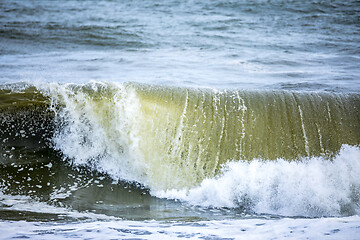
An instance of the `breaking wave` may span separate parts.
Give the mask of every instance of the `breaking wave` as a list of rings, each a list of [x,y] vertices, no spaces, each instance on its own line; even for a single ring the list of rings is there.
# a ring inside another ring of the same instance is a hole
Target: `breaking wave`
[[[179,199],[195,205],[210,207],[240,208],[257,213],[267,213],[294,216],[352,215],[359,213],[360,195],[360,153],[359,149],[360,137],[360,95],[356,93],[344,93],[247,90],[223,90],[182,88],[128,83],[124,84],[94,82],[86,84],[17,84],[3,85],[0,90],[0,111],[2,127],[0,133],[2,138],[0,163],[7,164],[19,161],[38,161],[49,151],[55,151],[66,161],[78,166],[85,166],[107,174],[115,180],[137,182],[150,189],[151,193],[158,197]]]

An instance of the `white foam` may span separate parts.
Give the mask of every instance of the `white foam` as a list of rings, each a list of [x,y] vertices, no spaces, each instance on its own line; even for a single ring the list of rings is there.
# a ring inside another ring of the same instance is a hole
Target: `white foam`
[[[358,147],[344,145],[339,154],[332,160],[322,157],[305,158],[299,161],[288,161],[280,159],[273,161],[252,160],[248,161],[235,161],[229,162],[224,166],[221,174],[214,178],[203,180],[199,186],[188,189],[177,189],[187,184],[177,185],[181,177],[188,182],[188,172],[193,178],[192,168],[187,168],[179,174],[177,167],[172,168],[165,160],[162,165],[156,156],[143,156],[153,150],[154,144],[144,152],[139,142],[151,141],[153,134],[150,130],[146,137],[141,134],[144,116],[141,116],[141,103],[135,89],[129,85],[93,82],[82,85],[74,85],[48,84],[45,91],[49,92],[52,99],[62,105],[61,111],[55,111],[63,125],[53,138],[55,147],[65,156],[77,165],[86,165],[108,174],[116,180],[121,179],[138,182],[150,188],[152,195],[163,198],[179,199],[194,205],[209,207],[245,208],[256,213],[277,214],[285,216],[340,216],[356,214],[360,212],[359,200],[360,192],[360,151]],[[309,155],[307,135],[303,126],[304,139],[306,150]],[[303,112],[299,107],[301,121]],[[166,151],[160,157],[166,158]],[[218,141],[221,142],[223,130]],[[171,184],[162,184],[168,180]],[[175,141],[180,137],[175,134]],[[162,171],[154,171],[160,167]],[[166,190],[169,186],[174,189]],[[187,109],[185,103],[184,114]]]
[[[93,167],[98,171],[105,172],[115,179],[123,179],[130,181],[147,182],[143,177],[145,171],[146,165],[143,161],[138,150],[137,127],[136,114],[140,105],[137,101],[135,94],[131,89],[125,89],[124,85],[120,84],[108,84],[100,82],[89,82],[91,83],[81,85],[61,84],[53,83],[42,87],[44,91],[48,92],[54,102],[55,107],[58,104],[62,106],[61,112],[54,108],[55,113],[62,126],[53,138],[54,148],[60,150],[65,157],[73,161],[74,165],[85,165]],[[90,95],[91,91],[98,93],[104,93],[104,95]],[[98,98],[102,98],[100,102]]]
[[[360,234],[360,216],[351,216],[353,217],[337,218],[301,219],[288,219],[288,218],[272,220],[268,219],[245,219],[233,220],[190,222],[170,222],[148,221],[100,221],[68,223],[47,223],[16,221],[0,221],[0,225],[1,239],[20,238],[52,240],[68,238],[91,239],[140,239],[235,239],[244,239],[248,240],[255,239],[317,239],[356,240]]]
[[[152,192],[157,196],[162,198],[179,199],[194,205],[209,207],[224,207],[231,208],[242,207],[247,208],[256,213],[278,214],[285,216],[334,216],[359,214],[360,210],[358,200],[360,193],[360,148],[344,145],[338,155],[331,161],[322,157],[315,157],[296,162],[283,160],[271,161],[264,161],[258,160],[250,161],[230,162],[224,166],[222,174],[215,178],[203,180],[200,186],[189,189]]]

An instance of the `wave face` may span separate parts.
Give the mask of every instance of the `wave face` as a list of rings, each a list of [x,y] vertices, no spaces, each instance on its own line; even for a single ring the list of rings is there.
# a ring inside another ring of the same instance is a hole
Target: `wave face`
[[[148,188],[152,194],[159,197],[180,199],[195,205],[249,209],[257,213],[268,213],[288,215],[322,216],[342,214],[355,214],[359,209],[360,183],[358,177],[360,169],[359,163],[360,123],[360,94],[346,93],[224,90],[196,89],[146,85],[129,83],[123,84],[93,82],[81,85],[77,84],[8,85],[1,88],[1,121],[2,151],[0,163],[7,164],[29,161],[46,161],[57,153],[66,161],[76,166],[85,166],[104,173],[117,180],[139,183]]]

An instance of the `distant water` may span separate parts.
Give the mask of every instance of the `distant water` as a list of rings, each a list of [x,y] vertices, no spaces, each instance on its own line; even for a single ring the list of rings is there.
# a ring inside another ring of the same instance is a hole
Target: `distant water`
[[[360,231],[360,1],[219,1],[89,1],[4,1],[0,3],[0,238],[60,239],[67,238],[109,239],[113,238],[142,239],[277,239],[357,239]]]
[[[104,81],[157,83],[162,84],[225,88],[268,88],[343,91],[359,91],[360,59],[359,9],[360,5],[358,1],[288,1],[280,0],[228,1],[62,1],[17,1],[0,1],[0,28],[1,82],[31,80],[29,81],[87,82],[91,79]]]

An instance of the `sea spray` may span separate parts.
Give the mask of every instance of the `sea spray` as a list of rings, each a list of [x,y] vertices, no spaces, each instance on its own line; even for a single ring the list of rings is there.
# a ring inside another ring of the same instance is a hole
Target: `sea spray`
[[[93,83],[85,86],[69,85],[65,86],[53,85],[47,90],[55,105],[62,107],[53,109],[56,113],[57,132],[54,134],[53,141],[55,149],[61,152],[65,158],[71,161],[76,165],[89,166],[101,172],[105,172],[110,175],[115,179],[129,181],[146,182],[142,175],[146,173],[146,162],[138,162],[143,159],[138,150],[137,141],[137,126],[138,124],[136,114],[140,111],[136,110],[139,105],[131,90],[125,91],[123,86]]]
[[[229,161],[261,159],[268,160],[284,159],[291,161],[302,159],[306,157],[319,157],[330,158],[336,154],[344,144],[357,145],[360,141],[360,117],[359,112],[360,98],[358,94],[320,93],[315,92],[259,91],[194,89],[136,84],[114,84],[93,82],[88,84],[80,85],[70,84],[66,85],[54,84],[44,92],[60,107],[55,109],[59,127],[53,139],[56,149],[75,164],[86,165],[107,173],[117,179],[140,182],[154,191],[172,189],[191,188],[199,184],[206,178],[214,178],[221,170],[221,166]]]
[[[124,84],[97,82],[84,84],[65,84],[51,83],[27,87],[28,92],[11,106],[16,110],[16,106],[22,106],[33,98],[31,91],[41,97],[52,113],[46,116],[48,125],[52,125],[51,147],[75,166],[86,166],[110,175],[113,179],[137,182],[156,192],[174,189],[190,189],[200,184],[203,180],[216,177],[222,170],[222,166],[230,161],[249,161],[260,159],[270,162],[279,159],[286,161],[299,161],[305,157],[321,157],[325,159],[332,159],[344,144],[355,146],[360,144],[360,95],[353,93],[298,92],[287,91],[220,90],[156,86],[130,83]],[[27,108],[31,109],[33,105],[29,103]]]
[[[289,161],[282,159],[271,161],[262,160],[242,161],[232,161],[225,164],[220,175],[216,177],[204,179],[199,186],[190,189],[161,191],[153,192],[157,197],[181,200],[190,204],[204,207],[227,208],[233,208],[256,214],[270,214],[286,216],[299,216],[312,217],[352,215],[360,213],[360,151],[359,147],[344,145],[337,156],[331,161],[323,157],[314,157],[301,159],[297,161]]]

